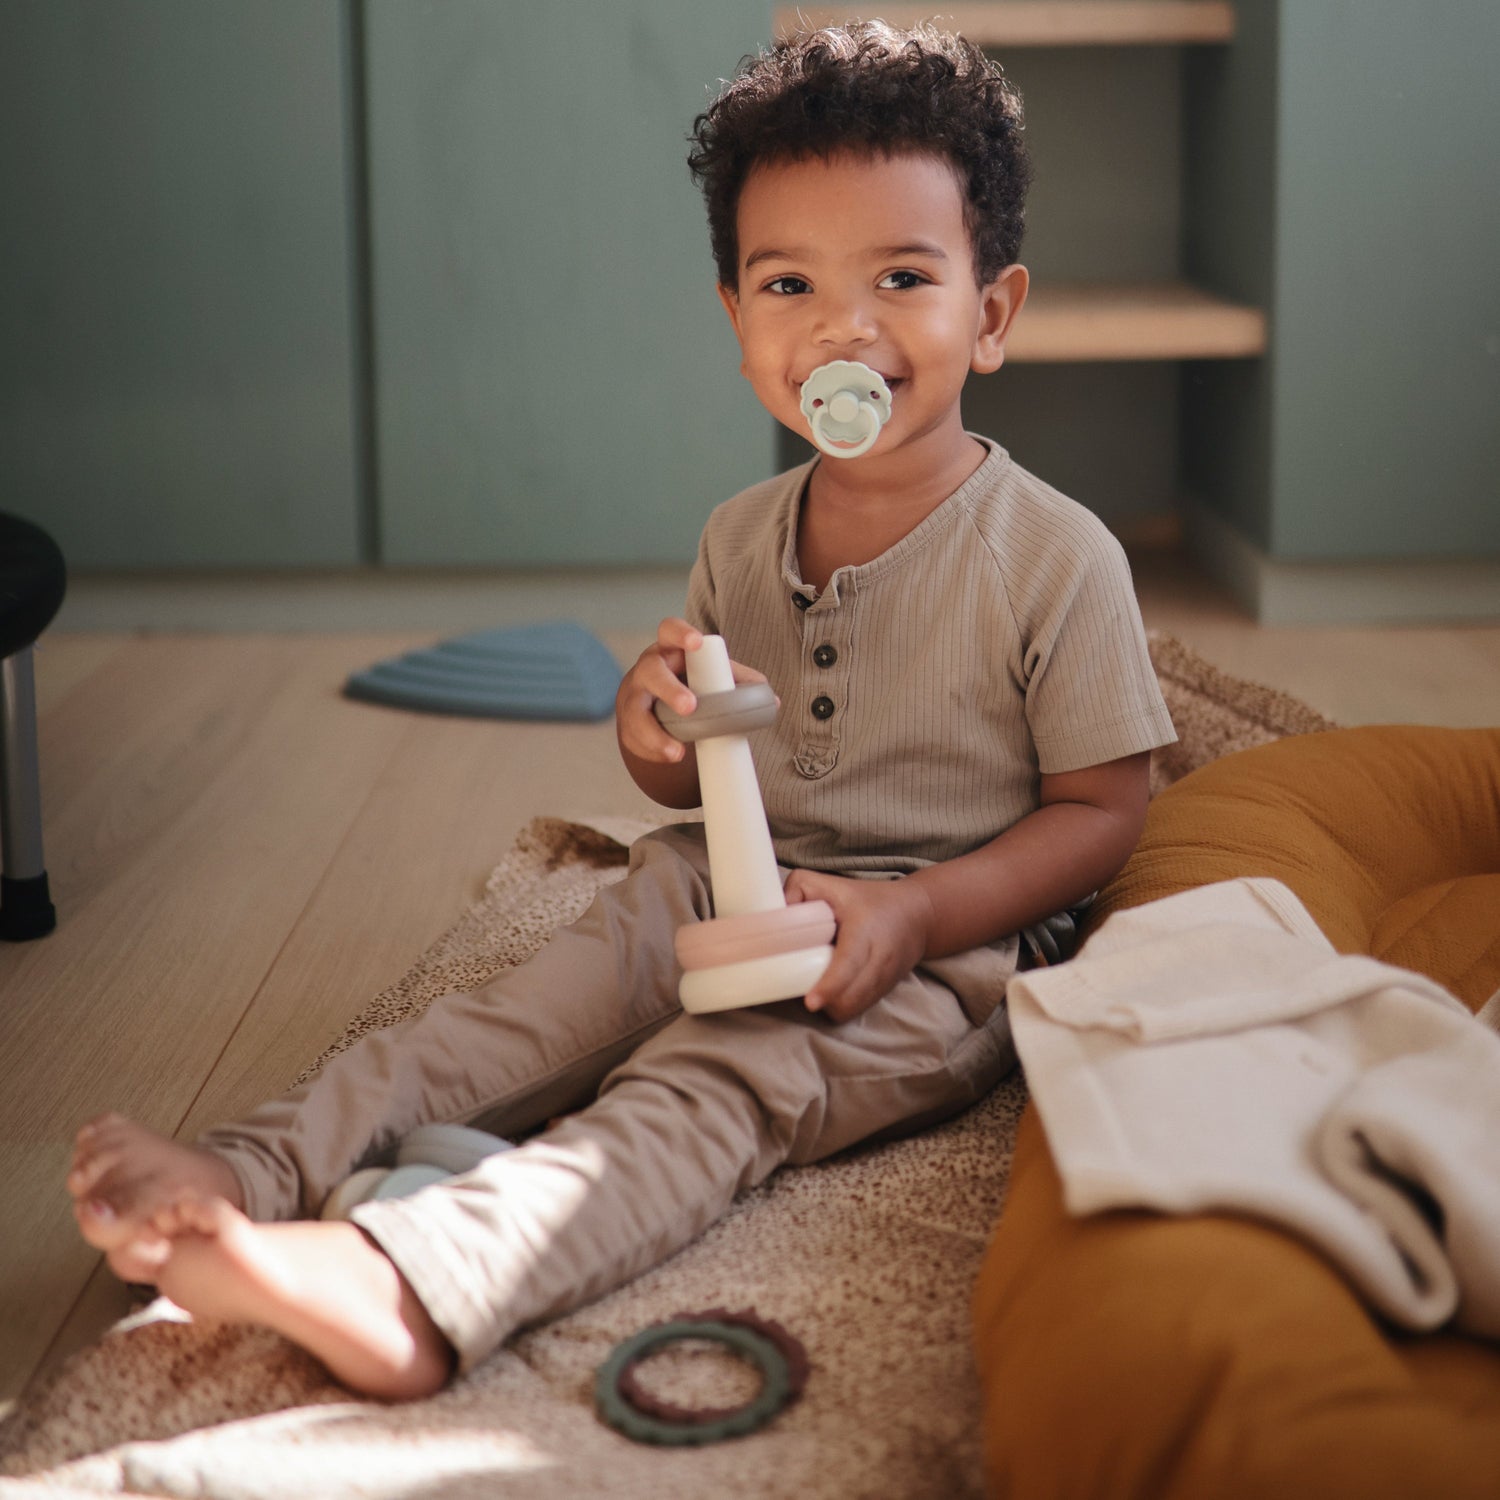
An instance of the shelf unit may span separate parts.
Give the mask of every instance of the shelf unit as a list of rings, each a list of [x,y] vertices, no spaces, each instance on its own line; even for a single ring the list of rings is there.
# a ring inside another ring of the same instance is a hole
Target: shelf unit
[[[1266,348],[1266,320],[1260,309],[1230,302],[1183,282],[1126,285],[1043,282],[1033,290],[1008,342],[1007,362],[1040,363],[1239,358],[1260,356]]]
[[[1235,9],[1230,0],[995,0],[991,3],[959,3],[938,10],[922,5],[886,5],[879,8],[880,18],[903,27],[934,19],[982,46],[1161,45],[1226,42],[1235,32]],[[844,21],[862,13],[857,7],[787,6],[777,6],[774,22],[777,35]]]
[[[1087,284],[1041,282],[1035,288],[1010,340],[1006,357],[1016,363],[1044,363],[1248,358],[1263,354],[1267,345],[1264,313],[1184,282]],[[985,48],[1161,46],[1221,44],[1234,38],[1236,9],[1228,0],[994,0],[990,3],[957,4],[942,10],[936,18]],[[837,23],[863,13],[860,7],[779,7],[773,19],[778,36],[803,27]],[[934,19],[932,8],[919,5],[886,5],[878,13],[896,26]]]

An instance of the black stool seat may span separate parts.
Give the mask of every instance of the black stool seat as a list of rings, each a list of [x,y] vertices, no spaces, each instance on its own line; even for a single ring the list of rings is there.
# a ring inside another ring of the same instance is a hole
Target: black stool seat
[[[0,659],[32,644],[54,618],[65,596],[66,575],[63,555],[51,537],[34,523],[0,512]]]
[[[43,860],[32,645],[52,621],[65,595],[66,573],[62,552],[43,529],[18,517],[0,513],[0,939],[16,941],[39,937],[53,930],[56,921]]]

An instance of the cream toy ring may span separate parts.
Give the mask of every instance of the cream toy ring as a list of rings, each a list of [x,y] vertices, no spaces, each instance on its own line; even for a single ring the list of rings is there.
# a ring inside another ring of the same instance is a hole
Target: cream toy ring
[[[893,397],[881,374],[859,362],[842,360],[828,363],[814,370],[801,386],[801,410],[809,422],[813,440],[824,453],[837,458],[857,458],[872,447],[891,414]]]

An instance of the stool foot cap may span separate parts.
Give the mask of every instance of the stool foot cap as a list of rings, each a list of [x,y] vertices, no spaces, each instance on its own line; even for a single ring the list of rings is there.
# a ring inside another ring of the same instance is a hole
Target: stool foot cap
[[[0,876],[0,941],[26,941],[41,937],[53,931],[56,925],[56,911],[50,899],[47,876],[43,873],[37,876],[21,879]]]

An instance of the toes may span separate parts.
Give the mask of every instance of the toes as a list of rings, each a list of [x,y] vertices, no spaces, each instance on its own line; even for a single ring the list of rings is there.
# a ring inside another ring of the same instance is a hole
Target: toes
[[[73,1157],[66,1183],[73,1196],[87,1196],[105,1174],[118,1164],[123,1154],[132,1125],[130,1121],[118,1113],[110,1112],[91,1119],[77,1132]]]
[[[76,1156],[73,1167],[66,1179],[66,1186],[71,1195],[77,1198],[86,1198],[108,1173],[119,1163],[120,1157],[117,1151],[98,1151]]]
[[[219,1235],[236,1212],[223,1198],[214,1197],[210,1198],[195,1194],[185,1198],[177,1205],[182,1229],[204,1235]]]
[[[73,1202],[73,1213],[80,1232],[85,1241],[97,1249],[109,1252],[118,1248],[131,1237],[132,1230],[120,1217],[111,1203],[100,1197],[79,1197]]]
[[[87,1121],[77,1132],[75,1142],[80,1154],[94,1151],[117,1141],[133,1124],[128,1118],[116,1112],[106,1112]]]
[[[190,1191],[183,1191],[156,1207],[149,1217],[149,1224],[151,1231],[166,1238],[173,1238],[188,1233],[205,1233],[202,1205],[198,1195]]]
[[[165,1239],[177,1239],[186,1236],[217,1237],[234,1227],[236,1221],[243,1217],[233,1206],[221,1197],[186,1189],[155,1209],[147,1221],[147,1232]]]
[[[105,1257],[112,1271],[122,1282],[155,1284],[171,1256],[173,1247],[169,1240],[152,1236],[141,1236],[111,1250]]]

